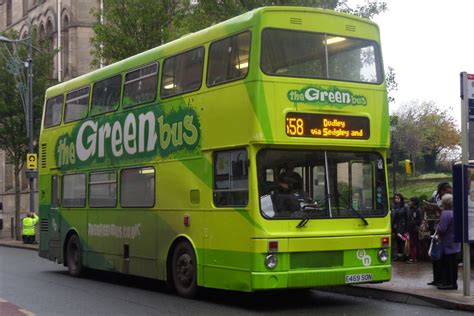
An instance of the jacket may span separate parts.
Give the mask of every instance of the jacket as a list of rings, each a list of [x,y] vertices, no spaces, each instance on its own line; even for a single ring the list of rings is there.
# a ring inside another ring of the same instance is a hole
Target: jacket
[[[38,217],[35,213],[33,218],[29,217],[29,216],[24,218],[22,221],[22,235],[28,236],[32,236],[35,235],[35,226],[38,221]]]
[[[408,216],[407,212],[408,212],[407,208],[408,207],[404,206],[403,207],[395,208],[392,212],[392,232],[395,234],[403,234],[407,232],[408,230],[407,222]]]
[[[460,252],[461,248],[461,244],[459,242],[455,242],[454,239],[453,215],[453,210],[444,210],[441,215],[437,231],[440,237],[441,243],[443,250],[443,254],[452,254]]]

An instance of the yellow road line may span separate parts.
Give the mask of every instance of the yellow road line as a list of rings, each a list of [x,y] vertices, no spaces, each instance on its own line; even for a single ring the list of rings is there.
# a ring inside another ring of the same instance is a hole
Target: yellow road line
[[[28,316],[36,316],[36,314],[30,311],[23,309],[21,309],[17,310],[24,314]]]

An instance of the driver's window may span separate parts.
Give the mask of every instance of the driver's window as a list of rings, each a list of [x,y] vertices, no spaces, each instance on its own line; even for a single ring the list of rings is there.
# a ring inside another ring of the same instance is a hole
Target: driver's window
[[[336,191],[332,193],[335,201],[333,205],[338,213],[338,215],[343,215],[339,212],[345,210],[349,207],[349,197],[350,193],[349,182],[349,163],[345,162],[337,163],[337,168],[336,187],[337,185]]]
[[[326,166],[323,165],[319,166],[314,166],[313,169],[313,197],[312,195],[313,200],[317,201],[321,202],[320,203],[324,201],[326,196],[325,181],[325,167]]]
[[[352,196],[351,203],[353,209],[359,211],[369,210],[373,209],[373,173],[372,164],[367,162],[353,162],[351,165],[351,191]]]
[[[246,149],[239,149],[237,150],[221,151],[214,153],[214,204],[219,207],[234,206],[245,206],[248,202],[248,161]]]

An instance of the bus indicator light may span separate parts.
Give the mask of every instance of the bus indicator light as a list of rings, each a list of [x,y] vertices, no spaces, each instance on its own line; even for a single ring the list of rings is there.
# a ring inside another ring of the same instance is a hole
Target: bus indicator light
[[[185,216],[184,214],[183,222],[184,226],[188,227],[189,225],[190,227],[190,217],[187,213]]]
[[[388,247],[389,245],[390,240],[389,237],[382,237],[381,240],[381,246],[384,247]]]
[[[268,252],[270,253],[274,253],[278,252],[278,241],[276,240],[272,240],[268,241]]]
[[[365,139],[370,138],[370,123],[368,117],[357,116],[335,115],[300,113],[288,113],[286,116],[286,135],[293,137],[329,138]]]

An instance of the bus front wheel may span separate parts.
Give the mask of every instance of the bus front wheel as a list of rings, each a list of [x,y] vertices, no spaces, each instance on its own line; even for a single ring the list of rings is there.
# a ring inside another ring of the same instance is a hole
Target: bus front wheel
[[[196,255],[191,245],[187,242],[181,240],[174,249],[172,260],[172,283],[177,294],[186,298],[192,298],[196,295],[197,289],[197,272]]]
[[[80,240],[78,236],[74,234],[69,238],[67,246],[67,261],[68,271],[70,275],[76,277],[80,276],[83,270],[82,261],[82,256],[81,249]]]

